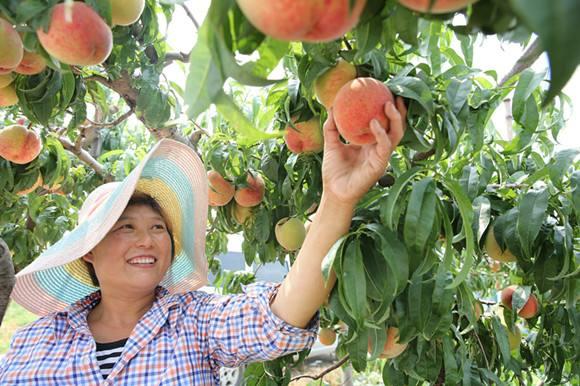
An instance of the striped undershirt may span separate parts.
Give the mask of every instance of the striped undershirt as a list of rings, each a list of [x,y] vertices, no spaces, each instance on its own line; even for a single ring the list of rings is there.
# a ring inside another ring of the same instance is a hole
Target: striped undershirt
[[[118,359],[121,355],[128,338],[117,341],[108,343],[96,343],[96,355],[98,364],[102,375],[105,380],[108,377],[112,370]]]

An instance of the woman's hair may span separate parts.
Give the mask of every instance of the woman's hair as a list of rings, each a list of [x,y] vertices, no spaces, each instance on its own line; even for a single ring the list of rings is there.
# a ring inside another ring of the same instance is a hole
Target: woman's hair
[[[165,219],[166,218],[158,202],[154,200],[151,196],[141,193],[137,193],[132,196],[128,203],[126,207],[141,205],[148,206],[160,215]],[[83,261],[86,266],[90,276],[93,285],[100,288],[100,284],[97,277],[93,264],[84,260]],[[175,255],[175,248],[173,235],[168,223],[167,226],[167,230],[169,234],[171,243],[171,261],[173,262]]]

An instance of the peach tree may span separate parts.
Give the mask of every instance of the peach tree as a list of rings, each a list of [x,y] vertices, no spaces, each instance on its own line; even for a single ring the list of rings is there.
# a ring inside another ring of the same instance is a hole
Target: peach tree
[[[228,294],[255,280],[253,272],[223,272],[216,256],[227,251],[228,235],[242,233],[244,259],[256,269],[269,262],[292,263],[321,197],[321,127],[331,106],[336,111],[350,107],[348,95],[341,100],[344,85],[367,78],[406,102],[408,128],[384,175],[359,203],[350,230],[328,253],[321,268],[323,276],[336,271],[338,282],[320,314],[321,327],[338,335],[336,367],[349,364],[357,371],[379,362],[384,384],[563,384],[578,376],[578,323],[577,299],[580,199],[579,151],[555,146],[571,101],[560,92],[580,62],[580,41],[574,27],[580,19],[580,7],[575,0],[394,1],[388,0],[299,1],[279,8],[280,1],[213,0],[203,24],[199,24],[186,2],[175,0],[120,2],[113,0],[62,1],[54,0],[7,0],[0,2],[0,157],[0,236],[11,248],[18,271],[75,224],[75,211],[92,188],[104,182],[124,177],[159,137],[171,137],[195,147],[212,175],[206,252],[217,283]],[[473,57],[486,34],[527,47],[507,76],[500,80],[494,70],[474,68]],[[293,369],[308,353],[269,362],[249,365],[244,373],[248,385],[289,384]],[[174,52],[165,39],[176,9],[187,12],[196,41],[189,52]],[[492,116],[508,100],[511,104],[506,122],[507,140],[498,135]],[[538,72],[529,68],[544,51],[549,57],[550,73]],[[169,79],[168,68],[188,68],[184,85]],[[345,141],[358,115],[346,115]],[[370,105],[377,94],[362,86],[362,95]],[[83,23],[67,23],[68,12]],[[58,36],[71,36],[65,47]],[[87,40],[98,49],[86,51]]]

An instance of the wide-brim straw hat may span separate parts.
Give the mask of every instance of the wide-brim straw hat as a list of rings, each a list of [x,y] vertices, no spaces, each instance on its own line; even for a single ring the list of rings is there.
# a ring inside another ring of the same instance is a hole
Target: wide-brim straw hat
[[[160,140],[132,172],[121,182],[108,183],[97,188],[88,196],[79,213],[79,225],[66,234],[56,243],[47,249],[29,265],[17,274],[12,298],[26,309],[38,315],[60,311],[98,289],[93,284],[85,262],[81,258],[93,249],[107,234],[120,217],[135,192],[142,192],[152,197],[160,206],[174,238],[175,258],[160,284],[171,293],[191,291],[207,284],[207,260],[205,256],[205,240],[208,205],[208,186],[205,168],[198,156],[190,147],[170,139]]]

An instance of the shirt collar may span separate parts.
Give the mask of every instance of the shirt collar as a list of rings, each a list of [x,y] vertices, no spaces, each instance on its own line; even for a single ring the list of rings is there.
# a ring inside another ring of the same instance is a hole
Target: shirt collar
[[[70,325],[74,330],[91,335],[87,322],[88,313],[101,301],[101,291],[97,290],[69,306],[61,313],[67,320]],[[175,305],[179,305],[179,301],[176,296],[170,295],[169,291],[163,287],[159,286],[155,289],[156,295],[156,299],[152,307],[153,308],[159,307],[164,314],[167,315],[170,308]]]

